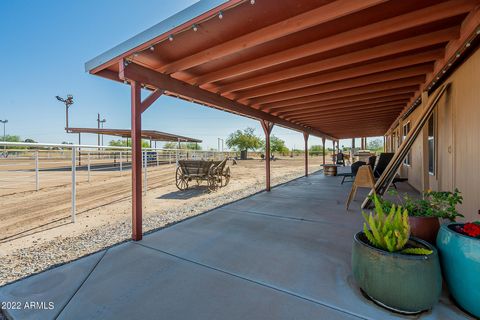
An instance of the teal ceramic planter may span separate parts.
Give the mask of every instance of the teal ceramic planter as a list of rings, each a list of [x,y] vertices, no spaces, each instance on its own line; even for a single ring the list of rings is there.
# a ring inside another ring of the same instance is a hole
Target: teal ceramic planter
[[[355,234],[352,255],[352,269],[355,281],[368,296],[381,305],[395,311],[406,313],[418,313],[432,308],[439,299],[441,291],[442,283],[439,259],[437,249],[425,241],[415,238],[409,238],[416,246],[430,249],[434,252],[429,255],[409,255],[398,253],[392,253],[378,249],[368,244],[368,240],[363,232]]]
[[[452,229],[459,224],[441,225],[437,240],[437,247],[439,251],[443,274],[451,294],[459,306],[476,317],[480,318],[480,239],[477,239],[463,235]]]

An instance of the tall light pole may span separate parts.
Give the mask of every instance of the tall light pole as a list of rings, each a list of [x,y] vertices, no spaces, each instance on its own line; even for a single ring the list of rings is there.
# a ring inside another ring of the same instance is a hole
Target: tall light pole
[[[103,125],[106,121],[106,119],[105,118],[101,120],[100,119],[100,113],[97,113],[97,125],[98,129],[102,128],[103,130]],[[98,134],[97,137],[97,143],[100,147],[100,134]],[[103,133],[102,135],[102,146],[103,144]]]
[[[6,119],[4,120],[0,120],[0,123],[4,124],[3,125],[3,141],[6,142],[6,123],[8,123],[8,120]],[[4,145],[4,153],[6,150],[6,145]]]
[[[59,96],[56,96],[56,99],[61,102],[65,104],[66,112],[66,129],[67,131],[69,127],[68,116],[68,111],[70,106],[74,103],[73,99],[73,95],[69,94],[68,94],[66,99],[63,98]]]

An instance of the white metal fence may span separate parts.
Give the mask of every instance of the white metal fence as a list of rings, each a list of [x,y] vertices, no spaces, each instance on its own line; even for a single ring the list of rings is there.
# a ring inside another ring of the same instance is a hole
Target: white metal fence
[[[53,188],[62,186],[71,187],[71,218],[75,223],[76,207],[76,194],[77,184],[81,182],[90,182],[96,179],[103,179],[130,174],[131,162],[131,147],[123,147],[59,144],[23,143],[0,142],[0,197],[20,192],[32,192],[47,188]],[[224,152],[178,149],[144,148],[142,152],[142,158],[144,193],[147,193],[149,172],[164,165],[175,165],[182,159],[203,159],[220,160],[227,156],[235,156],[234,152]]]

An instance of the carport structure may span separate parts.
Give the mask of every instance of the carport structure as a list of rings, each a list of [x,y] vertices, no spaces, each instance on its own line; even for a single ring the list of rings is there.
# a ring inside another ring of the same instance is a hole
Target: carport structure
[[[266,185],[270,189],[269,146],[270,132],[275,124],[304,133],[306,148],[309,135],[322,137],[324,147],[326,138],[338,143],[338,139],[383,135],[399,117],[421,103],[422,93],[433,91],[460,61],[479,34],[480,15],[479,0],[452,0],[448,1],[322,0],[233,0],[229,1],[208,0],[199,2],[86,63],[86,69],[89,73],[129,84],[131,88],[132,141],[133,167],[133,240],[142,239],[141,166],[141,115],[161,95],[173,96],[207,106],[259,120],[265,132],[266,140]],[[149,96],[142,100],[141,88],[151,90]]]

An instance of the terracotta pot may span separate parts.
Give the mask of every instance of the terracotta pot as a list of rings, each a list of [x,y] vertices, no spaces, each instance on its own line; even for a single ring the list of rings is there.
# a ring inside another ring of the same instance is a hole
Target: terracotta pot
[[[435,246],[437,234],[439,230],[440,226],[438,218],[434,217],[423,217],[409,216],[409,221],[411,229],[411,235],[421,239],[427,241]]]

